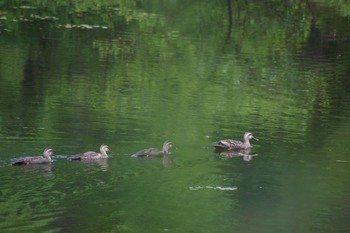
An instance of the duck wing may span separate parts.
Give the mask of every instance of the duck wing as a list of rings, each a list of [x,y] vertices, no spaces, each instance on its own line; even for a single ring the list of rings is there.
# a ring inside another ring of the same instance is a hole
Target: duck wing
[[[133,157],[142,157],[147,156],[147,154],[149,150],[150,149],[145,149],[141,150],[130,156]]]
[[[17,158],[11,159],[11,164],[14,165],[25,165],[26,164],[25,159],[25,157],[21,157]]]
[[[89,151],[81,154],[74,155],[69,158],[72,160],[92,160],[97,159],[99,158],[99,154],[93,151]]]
[[[156,148],[150,148],[148,151],[147,155],[148,157],[152,157],[163,156],[163,152],[160,150]]]
[[[224,142],[228,145],[228,149],[242,149],[242,148],[244,144],[242,141],[235,140],[229,139],[228,139]]]
[[[217,148],[220,149],[226,149],[228,146],[224,143],[221,142],[223,141],[217,141],[219,142],[214,142],[212,145]]]
[[[130,156],[133,157],[149,157],[158,156],[164,154],[159,149],[153,148],[146,148],[148,149],[144,149],[139,151],[132,155]]]
[[[50,161],[42,156],[25,156],[27,157],[23,157],[12,159],[11,161],[12,165],[19,165],[36,164],[41,164],[50,163]]]
[[[230,149],[240,148],[243,144],[243,142],[231,139],[225,139],[214,143],[213,146],[217,148]]]

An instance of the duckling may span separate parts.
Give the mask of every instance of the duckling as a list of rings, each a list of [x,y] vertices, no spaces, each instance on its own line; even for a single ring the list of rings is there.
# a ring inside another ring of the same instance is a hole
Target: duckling
[[[230,139],[221,140],[217,142],[213,143],[213,146],[218,149],[233,150],[244,150],[248,149],[252,147],[250,143],[250,139],[254,139],[254,140],[258,141],[258,139],[254,137],[252,133],[248,132],[245,132],[244,135],[243,139],[244,138],[243,142],[241,141]]]
[[[107,153],[108,150],[109,152],[109,149],[107,145],[104,144],[100,146],[100,153],[94,152],[95,151],[90,151],[83,153],[71,156],[69,159],[72,160],[95,160],[104,159],[109,157]]]
[[[11,160],[12,165],[22,165],[39,164],[48,164],[52,162],[53,161],[51,157],[53,154],[53,149],[51,148],[45,148],[44,153],[43,151],[43,156],[29,156],[16,158]]]
[[[133,157],[155,157],[165,155],[169,153],[169,149],[173,147],[173,145],[171,141],[165,141],[163,145],[162,151],[156,148],[150,148],[141,150],[130,156]]]

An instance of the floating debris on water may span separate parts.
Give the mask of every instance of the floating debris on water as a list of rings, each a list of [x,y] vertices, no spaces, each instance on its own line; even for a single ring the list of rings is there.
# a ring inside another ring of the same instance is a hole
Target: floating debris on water
[[[192,191],[196,191],[202,189],[212,189],[216,190],[229,191],[233,191],[238,189],[238,187],[228,187],[214,186],[216,187],[212,186],[200,186],[192,187],[192,186],[188,188]]]

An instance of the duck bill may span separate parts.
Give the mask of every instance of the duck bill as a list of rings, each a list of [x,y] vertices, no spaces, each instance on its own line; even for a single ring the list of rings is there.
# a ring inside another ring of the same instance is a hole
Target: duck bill
[[[254,141],[258,141],[260,140],[254,137],[252,139],[256,140]]]

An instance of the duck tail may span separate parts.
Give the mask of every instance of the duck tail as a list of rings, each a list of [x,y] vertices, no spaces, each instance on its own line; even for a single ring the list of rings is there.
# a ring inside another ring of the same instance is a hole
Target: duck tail
[[[220,141],[214,143],[211,145],[219,149],[223,149],[227,148],[227,145],[224,144]]]
[[[139,151],[132,155],[130,156],[134,158],[141,157],[145,156],[145,154],[147,150],[148,149],[144,149],[144,150]]]
[[[11,163],[13,166],[24,165],[26,164],[24,160],[25,159],[15,159],[10,161],[12,162]]]

